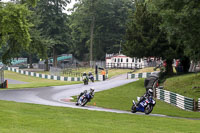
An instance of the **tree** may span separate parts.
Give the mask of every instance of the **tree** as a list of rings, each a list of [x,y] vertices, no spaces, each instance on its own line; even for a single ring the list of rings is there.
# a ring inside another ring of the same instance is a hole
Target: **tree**
[[[11,59],[19,55],[22,50],[26,49],[30,42],[31,41],[29,32],[29,28],[31,24],[27,21],[27,17],[30,15],[30,11],[28,10],[28,6],[36,6],[37,0],[23,0],[15,1],[13,0],[13,2],[3,3],[5,2],[0,2],[0,47],[2,52],[2,56],[1,59],[4,64],[9,64]]]
[[[29,16],[29,21],[33,22],[32,23],[32,26],[30,28],[31,41],[29,46],[28,47],[27,53],[29,56],[29,60],[30,68],[33,68],[32,63],[32,59],[33,55],[35,55],[39,57],[39,58],[46,59],[47,57],[47,52],[48,46],[47,42],[49,43],[47,38],[43,36],[42,35],[41,29],[39,29],[39,25],[41,24],[41,16],[40,14],[36,14],[36,12],[34,8],[31,8],[32,12],[30,18]]]
[[[167,34],[168,41],[173,40],[174,36],[179,36],[176,39],[177,44],[183,47],[184,47],[184,53],[185,57],[188,57],[195,62],[200,60],[200,52],[199,54],[200,48],[200,37],[199,39],[200,33],[200,23],[199,25],[200,17],[200,9],[199,11],[200,5],[200,1],[196,0],[182,0],[184,1],[176,0],[161,0],[163,1],[157,0],[153,0],[155,1],[152,1],[154,8],[155,11],[161,16],[163,21],[161,25],[160,24],[161,29],[165,31]],[[190,62],[185,63],[189,65]]]
[[[140,57],[138,58],[147,57],[152,57],[150,56],[158,57],[162,57],[162,59],[165,59],[167,64],[167,69],[166,67],[167,74],[171,75],[173,74],[172,63],[173,59],[177,57],[178,56],[177,51],[179,50],[181,51],[179,46],[177,45],[176,44],[174,40],[169,41],[168,42],[166,33],[159,28],[160,24],[162,23],[162,19],[157,13],[148,11],[151,9],[147,6],[150,3],[141,1],[136,1],[136,8],[133,14],[133,16],[131,16],[131,20],[128,24],[126,36],[127,43],[123,46],[123,52],[127,55],[131,57]]]
[[[67,14],[63,13],[63,11],[68,3],[71,2],[68,0],[40,0],[42,1],[38,2],[37,11],[40,15],[41,14],[42,23],[39,25],[39,29],[41,29],[43,35],[51,39],[51,43],[50,47],[52,48],[53,54],[53,64],[55,68],[57,65],[57,55],[60,53],[58,52],[62,53],[68,49],[68,45],[70,44],[70,32],[71,32],[68,25],[67,24],[68,18]]]
[[[4,64],[8,64],[10,63],[10,59],[15,57],[19,54],[22,49],[27,48],[27,47],[31,41],[29,31],[30,24],[27,20],[27,15],[28,17],[30,13],[26,5],[17,4],[11,3],[0,3],[0,46],[5,48],[2,56],[2,61]]]
[[[76,50],[78,51],[73,50],[76,57],[84,59],[84,56],[86,60],[104,60],[105,58],[105,54],[108,53],[115,53],[119,52],[120,46],[120,42],[124,41],[123,37],[125,33],[125,24],[127,20],[129,12],[133,8],[133,4],[131,0],[93,0],[95,1],[87,0],[79,0],[79,1],[75,6],[71,16],[71,24],[73,44],[73,48],[80,48]],[[91,56],[89,56],[89,52]]]

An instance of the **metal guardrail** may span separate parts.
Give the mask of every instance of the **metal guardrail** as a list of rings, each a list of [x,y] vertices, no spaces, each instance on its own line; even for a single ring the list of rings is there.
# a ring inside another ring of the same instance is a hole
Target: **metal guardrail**
[[[156,98],[168,103],[172,104],[182,109],[187,110],[194,111],[195,109],[194,103],[194,99],[186,97],[176,93],[161,89],[156,88]]]
[[[148,77],[153,73],[157,72],[156,70],[155,72],[151,72],[141,73],[131,74],[133,73],[127,73],[127,77],[128,79],[139,78],[147,78]]]
[[[30,76],[41,78],[46,79],[58,80],[63,81],[82,81],[82,77],[69,77],[59,76],[44,74],[34,72],[26,71],[10,67],[7,67],[6,70],[15,72],[21,74],[25,75]],[[101,75],[97,75],[99,76],[94,76],[94,80],[98,80],[102,81],[103,80],[103,76]]]

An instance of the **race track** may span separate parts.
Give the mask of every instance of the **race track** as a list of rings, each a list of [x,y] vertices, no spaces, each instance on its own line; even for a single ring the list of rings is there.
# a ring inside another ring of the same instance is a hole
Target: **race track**
[[[83,107],[77,106],[72,102],[66,102],[68,101],[66,100],[71,98],[71,96],[79,95],[81,91],[87,90],[91,87],[95,87],[95,92],[106,90],[132,82],[139,80],[137,79],[126,79],[126,74],[109,79],[110,80],[95,82],[96,83],[89,82],[89,85],[77,84],[73,85],[57,86],[47,87],[37,88],[33,88],[14,90],[0,90],[0,100],[12,101],[24,103],[42,104],[43,105],[58,106],[74,108],[77,108],[91,110],[102,111],[118,113],[122,113],[133,114],[131,113],[132,112],[119,110],[102,108],[93,106],[87,106]],[[157,114],[150,114],[151,116],[168,117],[170,117],[169,116]],[[139,113],[138,111],[137,115],[144,115],[144,113]],[[178,117],[174,117],[172,118],[176,118]]]

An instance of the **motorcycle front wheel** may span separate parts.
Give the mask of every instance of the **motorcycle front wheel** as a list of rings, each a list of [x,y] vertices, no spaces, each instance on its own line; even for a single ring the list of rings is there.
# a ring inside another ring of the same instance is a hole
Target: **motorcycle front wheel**
[[[153,108],[153,106],[149,104],[145,107],[144,113],[148,115],[149,114],[152,112]]]
[[[131,112],[134,113],[136,113],[137,112],[136,107],[134,104],[131,108]]]
[[[81,104],[81,106],[85,106],[86,105],[88,101],[87,98],[83,98]]]
[[[87,80],[84,80],[84,85],[87,85],[88,84]]]

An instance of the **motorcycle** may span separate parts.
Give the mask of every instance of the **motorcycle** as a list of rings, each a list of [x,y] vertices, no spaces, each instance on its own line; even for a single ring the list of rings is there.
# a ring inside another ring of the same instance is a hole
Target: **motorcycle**
[[[134,100],[133,99],[133,104],[131,110],[132,113],[136,113],[137,111],[144,112],[146,114],[150,114],[152,112],[153,108],[154,107],[156,103],[152,96],[148,97],[150,98],[146,98],[137,105],[139,106],[136,106],[136,104]],[[137,101],[140,101],[140,97],[137,97]]]
[[[83,76],[83,79],[84,85],[88,85],[88,77],[87,76]]]
[[[83,95],[79,96],[76,104],[77,105],[85,106],[88,102],[90,102],[93,97],[92,97],[90,93],[84,93]]]
[[[89,79],[93,82],[94,82],[94,76],[93,75],[89,75]]]

